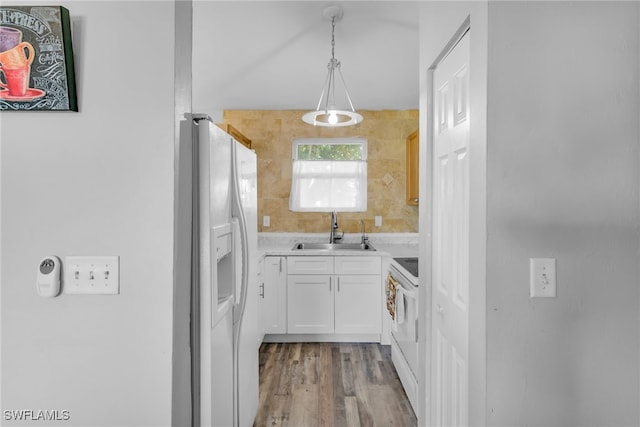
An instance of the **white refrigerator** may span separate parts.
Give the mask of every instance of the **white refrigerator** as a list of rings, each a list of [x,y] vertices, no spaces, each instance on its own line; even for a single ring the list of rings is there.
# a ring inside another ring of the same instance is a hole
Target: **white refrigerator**
[[[259,312],[259,293],[257,269],[257,166],[256,155],[214,124],[207,115],[194,115],[193,176],[193,255],[194,266],[192,275],[197,282],[192,288],[192,340],[193,344],[192,381],[194,426],[237,427],[252,426],[258,405],[259,382],[258,375],[258,352],[263,337]]]

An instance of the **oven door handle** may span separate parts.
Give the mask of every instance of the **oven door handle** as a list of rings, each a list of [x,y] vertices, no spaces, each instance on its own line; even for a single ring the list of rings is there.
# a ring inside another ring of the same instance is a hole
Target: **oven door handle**
[[[395,269],[391,269],[391,271],[389,271],[388,278],[393,280],[397,285],[397,286],[402,288],[406,296],[410,298],[417,299],[415,291],[415,287],[411,284],[407,283],[406,279],[399,273],[396,272]]]
[[[407,297],[413,299],[417,301],[417,299],[415,291],[409,289],[405,286],[403,284],[401,281],[398,281],[398,286],[403,289],[402,290],[403,294]]]

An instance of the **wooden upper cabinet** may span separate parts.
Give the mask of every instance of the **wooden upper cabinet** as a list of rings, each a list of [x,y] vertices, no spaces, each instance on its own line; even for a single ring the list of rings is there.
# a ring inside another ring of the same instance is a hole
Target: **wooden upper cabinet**
[[[412,205],[418,205],[419,189],[419,134],[417,129],[407,137],[406,146],[406,192],[407,204]]]
[[[230,135],[236,140],[251,150],[251,140],[245,136],[236,128],[229,124],[224,123],[222,124],[217,124],[217,126],[224,130],[224,131]]]

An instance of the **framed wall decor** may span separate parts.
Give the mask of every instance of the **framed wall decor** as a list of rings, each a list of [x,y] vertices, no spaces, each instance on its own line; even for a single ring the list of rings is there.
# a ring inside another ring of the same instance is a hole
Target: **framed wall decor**
[[[67,9],[61,6],[4,6],[0,7],[0,110],[16,111],[37,110],[55,110],[78,111],[69,13]]]

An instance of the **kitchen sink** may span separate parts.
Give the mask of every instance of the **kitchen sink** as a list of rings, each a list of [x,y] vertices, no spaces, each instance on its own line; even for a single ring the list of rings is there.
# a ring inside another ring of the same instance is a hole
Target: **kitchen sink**
[[[324,250],[328,251],[349,250],[371,251],[375,251],[375,248],[371,244],[367,243],[362,244],[360,243],[315,243],[299,242],[301,243],[296,243],[292,249],[295,250]]]

